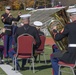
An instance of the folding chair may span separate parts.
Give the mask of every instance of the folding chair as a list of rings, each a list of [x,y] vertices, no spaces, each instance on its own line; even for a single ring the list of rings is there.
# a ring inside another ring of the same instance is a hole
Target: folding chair
[[[32,60],[32,64],[31,62],[33,69],[33,74],[35,72],[34,67],[34,63],[33,50],[33,44],[35,44],[35,40],[34,39],[31,35],[27,34],[24,34],[20,35],[17,39],[17,52],[14,56],[15,60],[15,72],[17,70],[16,63],[16,59],[18,58],[27,59],[31,59]],[[14,64],[14,61],[13,62]]]
[[[45,42],[46,38],[45,35],[41,35],[40,37],[41,41],[41,43],[40,47],[34,52],[39,55],[39,63],[40,61],[40,55],[43,54],[44,56],[45,63],[46,65],[46,60],[44,50]]]
[[[61,72],[69,73],[70,74],[75,75],[75,71],[74,73],[75,70],[76,64],[76,61],[75,64],[71,64],[65,63],[61,61],[58,62],[59,68],[59,75],[60,75]],[[61,67],[69,67],[71,70],[71,72],[67,72],[67,71],[61,69]]]

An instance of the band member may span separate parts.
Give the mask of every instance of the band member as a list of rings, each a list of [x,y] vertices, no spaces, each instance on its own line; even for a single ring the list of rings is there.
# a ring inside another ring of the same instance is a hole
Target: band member
[[[17,42],[17,38],[18,36],[23,34],[26,33],[27,33],[33,36],[36,41],[36,45],[34,45],[33,52],[34,55],[35,50],[40,46],[41,42],[37,29],[34,27],[29,25],[30,21],[30,18],[31,14],[25,14],[20,16],[22,19],[22,23],[25,24],[21,27],[17,28],[15,36],[16,43]],[[23,59],[22,62],[22,68],[23,70],[25,63],[26,65],[26,59]],[[28,45],[28,47],[29,47],[29,46]]]
[[[4,64],[3,56],[4,46],[2,45],[0,45],[0,64]],[[3,38],[5,32],[5,28],[0,28],[0,39]]]
[[[56,51],[57,52],[52,53],[51,56],[51,61],[54,75],[58,75],[59,68],[58,63],[58,61],[61,61],[65,63],[74,64],[76,60],[76,34],[75,36],[76,32],[76,9],[75,8],[73,9],[68,9],[67,11],[70,15],[70,20],[71,18],[72,22],[67,24],[68,25],[65,25],[64,29],[61,30],[61,32],[57,32],[57,28],[55,25],[53,28],[53,32],[55,40],[59,41],[60,40],[64,38],[65,37],[69,38],[68,39],[68,50],[65,52],[63,52],[57,49],[59,48],[55,47]],[[69,59],[69,57],[70,57],[70,58]]]
[[[6,29],[4,37],[4,57],[9,57],[8,51],[9,52],[11,49],[12,51],[12,35],[11,37],[12,33],[12,24],[11,26],[13,20],[14,21],[19,21],[20,19],[20,17],[21,13],[19,11],[18,16],[19,17],[15,18],[13,17],[10,12],[11,9],[10,6],[7,6],[5,9],[5,13],[1,15],[1,19],[4,24],[4,28]]]
[[[39,35],[44,35],[44,31],[43,33],[40,29],[43,25],[43,23],[39,21],[34,21],[34,26],[37,28]]]
[[[38,31],[39,35],[39,36],[44,35],[44,31],[43,33],[40,29],[43,25],[43,23],[39,21],[34,21],[34,25]],[[35,63],[37,59],[37,56],[38,54],[33,55],[35,56]]]

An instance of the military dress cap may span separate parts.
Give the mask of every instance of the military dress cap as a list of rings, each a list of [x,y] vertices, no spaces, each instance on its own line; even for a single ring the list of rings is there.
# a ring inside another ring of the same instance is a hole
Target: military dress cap
[[[38,21],[34,21],[34,25],[37,26],[42,26],[44,24],[42,22]]]
[[[6,6],[5,9],[10,10],[11,10],[11,7],[10,6]]]
[[[20,16],[23,20],[24,19],[31,17],[31,14],[24,14]]]
[[[65,12],[70,13],[76,13],[76,8],[72,8],[70,9],[69,9]]]

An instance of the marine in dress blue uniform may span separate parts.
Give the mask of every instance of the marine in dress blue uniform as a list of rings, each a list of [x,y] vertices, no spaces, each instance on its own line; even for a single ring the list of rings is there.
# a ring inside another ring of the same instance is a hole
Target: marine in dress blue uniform
[[[58,61],[62,61],[66,63],[69,63],[74,64],[76,60],[76,34],[75,36],[76,32],[76,8],[72,9],[68,9],[67,12],[71,15],[70,18],[72,21],[73,22],[66,24],[68,25],[65,25],[64,29],[60,32],[62,33],[58,32],[60,33],[56,32],[56,27],[54,27],[55,29],[53,31],[55,39],[56,40],[58,41],[64,38],[65,37],[69,38],[68,39],[68,50],[64,53],[62,53],[62,52],[58,50],[58,49],[54,44],[54,48],[52,48],[56,50],[54,50],[54,54],[53,52],[50,57],[51,57],[51,61],[54,75],[58,75],[59,68],[58,63]],[[61,56],[61,54],[62,54],[62,55]],[[69,57],[70,57],[70,58],[69,59]]]
[[[4,46],[2,45],[0,45],[0,64],[3,64],[4,63],[3,56]],[[1,28],[3,29],[0,29],[0,38],[2,38],[3,37],[5,32],[5,28]]]
[[[40,29],[43,25],[44,24],[40,21],[34,21],[34,23],[33,23],[36,28],[38,31],[39,36],[44,35],[44,31],[43,33]],[[35,63],[37,59],[37,54],[36,53],[34,57],[35,59]]]
[[[4,57],[9,57],[9,53],[8,53],[11,49],[12,51],[12,35],[11,37],[12,33],[12,24],[11,26],[13,20],[14,21],[19,21],[20,20],[20,16],[19,15],[20,15],[19,13],[17,19],[16,17],[15,19],[10,13],[11,8],[8,6],[5,8],[5,13],[1,15],[1,19],[4,24],[4,28],[6,29],[4,37]]]
[[[34,45],[33,51],[33,55],[37,47],[38,48],[40,46],[41,42],[37,29],[34,27],[29,25],[29,22],[31,14],[25,14],[20,16],[22,19],[22,21],[24,25],[21,27],[17,28],[15,36],[15,40],[17,43],[17,38],[18,36],[23,34],[26,33],[27,33],[33,36],[36,41],[36,45]],[[22,62],[22,68],[23,70],[25,63],[26,65],[26,59],[23,59]]]

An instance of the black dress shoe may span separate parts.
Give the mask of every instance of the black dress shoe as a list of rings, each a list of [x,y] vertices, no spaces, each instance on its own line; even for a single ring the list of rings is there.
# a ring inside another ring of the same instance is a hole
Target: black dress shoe
[[[6,64],[10,64],[10,62],[9,61],[5,61]]]
[[[1,61],[0,64],[4,64],[5,63]]]
[[[25,70],[25,68],[23,67],[19,68],[22,70]]]
[[[34,56],[34,62],[38,61],[37,60],[37,56]]]
[[[21,70],[24,70],[25,69],[24,65],[22,65]]]
[[[17,70],[20,71],[20,68],[17,67]],[[15,70],[15,68],[11,69],[14,70]]]
[[[20,70],[20,65],[18,63],[16,67],[19,72]],[[15,70],[15,66],[14,68],[11,70]]]

